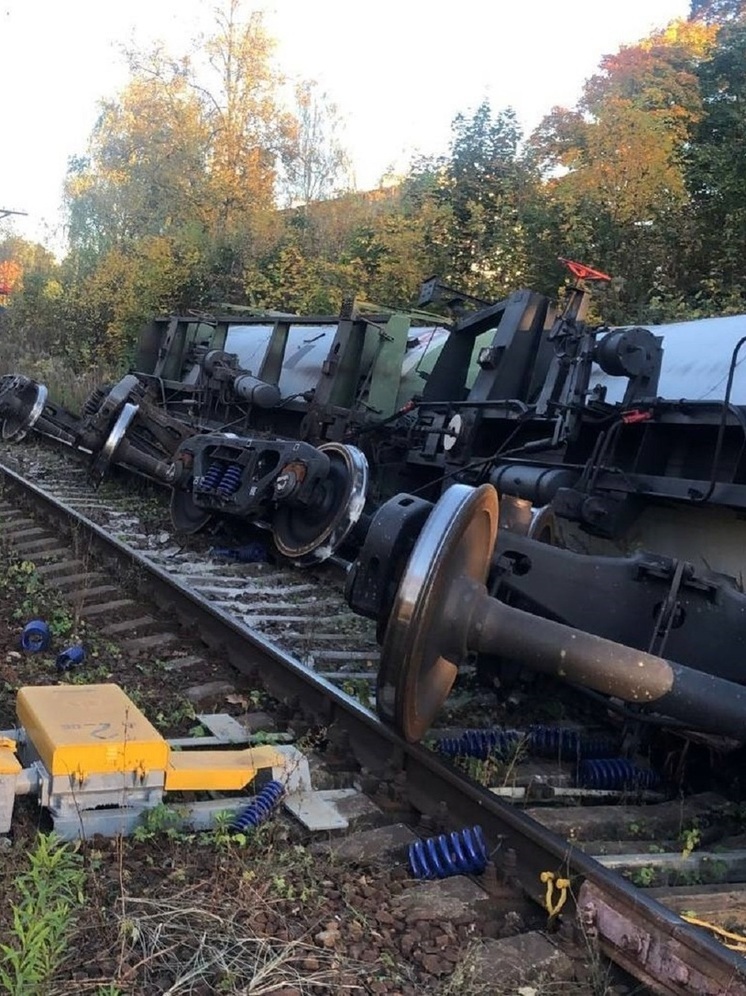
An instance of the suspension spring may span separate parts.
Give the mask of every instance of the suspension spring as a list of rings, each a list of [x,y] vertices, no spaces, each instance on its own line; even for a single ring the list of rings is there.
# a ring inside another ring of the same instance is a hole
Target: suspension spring
[[[466,731],[458,737],[443,738],[436,743],[436,747],[439,752],[450,757],[472,757],[484,760],[491,756],[498,756],[510,754],[520,740],[521,735],[519,731],[496,729],[486,730],[480,729]]]
[[[485,869],[488,862],[487,846],[481,827],[475,827],[414,842],[409,849],[409,864],[414,877],[420,879],[444,878],[461,874],[481,874]]]
[[[509,729],[482,729],[468,730],[459,736],[444,738],[436,742],[436,750],[449,757],[472,757],[483,760],[490,756],[506,756],[514,752],[520,743],[530,754],[553,757],[564,755],[567,759],[590,756],[596,758],[613,757],[619,746],[613,739],[603,734],[589,735],[575,729],[547,726],[532,726],[527,732]]]
[[[234,818],[229,829],[239,832],[256,827],[267,819],[282,797],[285,791],[283,784],[276,779],[268,783],[257,795],[248,807]]]
[[[596,758],[614,757],[618,749],[618,745],[611,736],[600,734],[587,734],[575,729],[551,726],[543,726],[537,725],[530,728],[528,735],[528,749],[535,755],[555,757],[561,754],[567,758],[582,756]]]
[[[213,462],[204,476],[201,483],[200,488],[204,490],[213,490],[217,489],[223,476],[224,469],[222,464],[218,462]]]
[[[242,469],[240,465],[232,464],[225,472],[217,488],[218,493],[226,497],[230,496],[236,492],[240,486],[242,473]]]
[[[641,768],[633,762],[626,758],[589,759],[580,763],[579,770],[579,780],[581,785],[586,788],[611,790],[622,789],[647,790],[656,788],[662,782],[659,774],[653,770]]]

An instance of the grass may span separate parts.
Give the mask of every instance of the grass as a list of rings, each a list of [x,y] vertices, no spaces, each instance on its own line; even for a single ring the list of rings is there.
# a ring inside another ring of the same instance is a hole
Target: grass
[[[55,974],[68,952],[68,943],[75,924],[76,912],[84,901],[83,889],[84,875],[80,857],[75,848],[59,843],[54,836],[38,835],[34,848],[27,853],[28,867],[17,875],[12,883],[10,904],[11,920],[6,942],[0,944],[0,987],[9,996],[42,996],[49,991]]]
[[[54,588],[46,584],[39,576],[33,561],[14,558],[11,550],[7,549],[0,539],[0,596],[14,606],[9,615],[9,623],[18,625],[19,634],[26,622],[38,618],[47,622],[52,639],[49,648],[36,656],[40,669],[47,674],[53,674],[55,655],[69,645],[82,644],[86,649],[86,664],[80,673],[70,672],[67,680],[73,683],[88,683],[105,679],[119,658],[119,650],[89,631],[84,619],[80,618],[80,609],[84,600],[85,590],[80,594],[80,605],[73,604]]]
[[[163,996],[176,996],[203,990],[228,993],[243,993],[261,996],[285,987],[329,986],[337,975],[332,969],[333,955],[308,941],[288,940],[258,935],[228,898],[210,908],[192,902],[188,893],[167,899],[124,897],[117,915],[124,954],[131,962],[133,954],[137,956],[131,967],[122,969],[122,983],[135,973],[141,985],[156,985],[158,977],[172,980]]]
[[[60,357],[42,353],[36,353],[30,348],[19,350],[17,338],[6,338],[0,342],[0,375],[11,374],[21,374],[38,381],[47,387],[50,398],[70,410],[78,412],[86,399],[94,389],[104,383],[119,379],[121,373],[117,374],[107,366],[97,364],[82,370],[73,366]]]

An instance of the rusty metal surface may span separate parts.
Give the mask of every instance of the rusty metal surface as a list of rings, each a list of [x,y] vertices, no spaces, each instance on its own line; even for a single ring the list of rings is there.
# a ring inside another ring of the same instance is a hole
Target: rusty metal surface
[[[581,887],[578,898],[578,916],[587,940],[592,943],[597,942],[603,952],[658,993],[674,995],[696,993],[705,996],[746,996],[746,980],[742,972],[733,966],[714,963],[706,949],[699,950],[688,934],[683,935],[677,929],[665,930],[648,916],[641,904],[625,903],[598,884],[586,880]]]

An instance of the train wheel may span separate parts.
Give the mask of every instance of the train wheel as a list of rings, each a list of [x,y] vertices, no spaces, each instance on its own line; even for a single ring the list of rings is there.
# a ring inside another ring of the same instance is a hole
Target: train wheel
[[[273,538],[278,551],[299,567],[321,562],[331,556],[345,540],[359,519],[364,509],[368,483],[368,463],[362,452],[355,447],[334,442],[323,444],[318,448],[330,458],[330,472],[323,486],[320,500],[312,507],[284,505],[275,514],[272,524]]]
[[[22,375],[3,378],[4,383],[0,383],[0,410],[4,415],[0,432],[3,440],[17,442],[23,440],[26,435],[35,425],[42,413],[47,399],[47,387]]]
[[[138,411],[138,406],[130,403],[125,403],[122,408],[106,440],[94,460],[90,472],[90,478],[95,484],[99,484],[103,479],[115,457],[117,449],[123,440]]]
[[[551,505],[546,505],[542,507],[533,509],[532,520],[527,533],[528,538],[553,546],[562,546],[556,515]]]
[[[191,480],[187,488],[173,487],[171,497],[170,508],[172,523],[176,532],[183,534],[190,535],[198,533],[208,525],[213,517],[212,513],[201,508],[194,503],[191,493]]]
[[[488,484],[477,489],[455,484],[445,492],[428,518],[416,542],[398,589],[384,638],[377,685],[377,710],[383,720],[397,729],[407,741],[416,742],[424,736],[447,698],[457,675],[460,653],[455,646],[446,657],[442,649],[449,646],[452,628],[446,610],[448,588],[454,578],[467,578],[482,586],[487,578],[496,537],[498,520],[498,501],[496,491]],[[462,611],[468,614],[469,606],[465,604]]]
[[[551,504],[536,508],[528,500],[509,495],[501,495],[500,500],[500,519],[499,528],[522,535],[534,540],[554,546],[562,546],[557,519]]]

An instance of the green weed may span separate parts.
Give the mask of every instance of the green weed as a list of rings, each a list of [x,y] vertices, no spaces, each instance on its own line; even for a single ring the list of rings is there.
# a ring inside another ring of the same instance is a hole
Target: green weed
[[[185,839],[189,836],[183,832],[181,828],[182,821],[178,813],[168,806],[162,803],[146,810],[141,823],[134,830],[132,836],[135,841],[140,842],[149,841],[161,835],[171,839]]]
[[[683,830],[680,835],[680,840],[683,842],[682,853],[683,858],[689,857],[701,842],[702,838],[701,832],[697,827],[686,830]]]
[[[0,989],[11,996],[42,996],[47,992],[58,967],[65,957],[68,941],[74,924],[76,907],[84,902],[83,888],[84,876],[80,856],[72,846],[60,844],[54,836],[39,835],[34,850],[29,853],[29,868],[14,879],[13,886],[17,899],[11,903],[12,925],[7,943],[0,943]]]
[[[655,880],[656,876],[656,871],[654,867],[650,866],[645,866],[634,871],[631,877],[632,882],[639,887],[646,888],[651,886]]]

